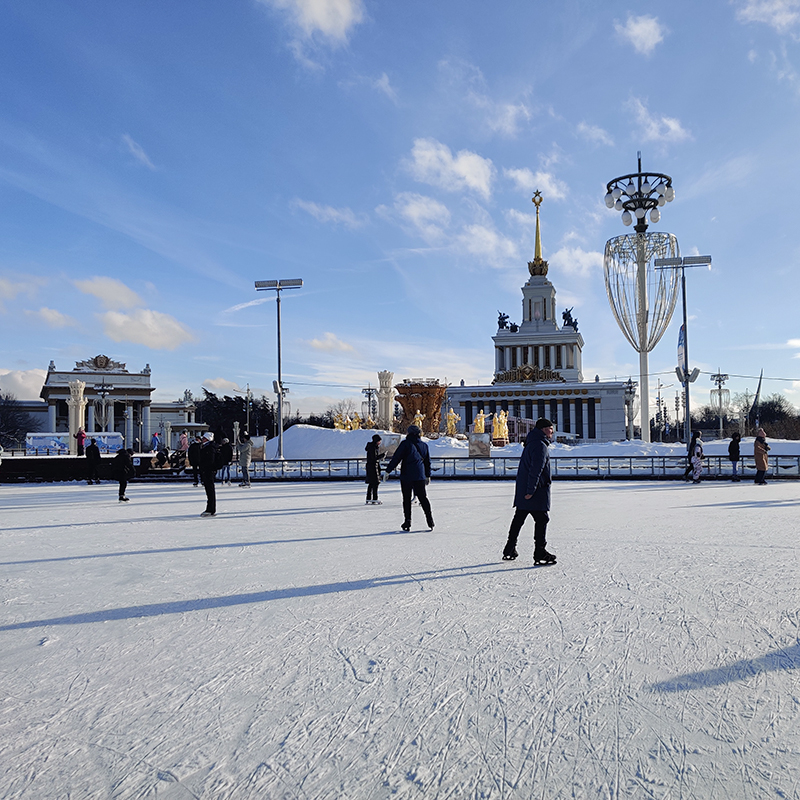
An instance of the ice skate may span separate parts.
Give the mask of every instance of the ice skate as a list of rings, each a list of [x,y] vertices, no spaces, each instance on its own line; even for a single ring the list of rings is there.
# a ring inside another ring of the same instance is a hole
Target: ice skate
[[[404,522],[401,526],[401,530],[407,532],[409,532],[411,528],[411,523],[409,522]]]
[[[534,551],[534,558],[533,556],[534,565],[544,565],[555,564],[557,563],[555,555],[550,553],[544,549]]]
[[[518,557],[518,553],[515,547],[509,547],[507,544],[503,552],[502,559],[511,561],[516,559]]]
[[[129,498],[122,496],[123,497],[119,497],[119,502],[129,502]]]

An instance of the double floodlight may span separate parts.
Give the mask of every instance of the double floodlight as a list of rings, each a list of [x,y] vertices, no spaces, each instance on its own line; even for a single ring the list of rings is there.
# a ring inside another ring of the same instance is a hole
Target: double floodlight
[[[303,286],[303,279],[280,279],[278,280],[255,281],[255,286],[256,290],[278,290],[290,288],[298,288]]]

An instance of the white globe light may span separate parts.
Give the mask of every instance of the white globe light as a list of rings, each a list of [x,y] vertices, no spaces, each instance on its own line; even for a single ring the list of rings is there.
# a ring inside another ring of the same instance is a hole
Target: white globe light
[[[667,202],[671,202],[674,200],[675,194],[674,188],[672,186],[668,186],[665,191],[664,196]]]
[[[625,188],[625,193],[631,196],[636,192],[636,187],[632,181],[630,182],[629,182]]]
[[[666,199],[663,195],[659,197],[657,202],[659,207],[663,207],[666,203]]]
[[[612,192],[612,194],[615,200],[619,199],[621,197],[622,193],[622,189],[618,187],[615,187]]]
[[[637,207],[635,210],[635,214],[637,218],[638,219],[642,219],[645,217],[646,213],[646,209],[642,207]]]
[[[652,190],[652,188],[648,181],[646,181],[642,184],[641,188],[641,192],[644,194],[649,194]]]
[[[653,208],[650,213],[650,219],[652,223],[657,223],[660,219],[660,213],[658,208]]]
[[[620,211],[624,210],[623,209],[623,205],[621,200],[617,199],[614,205],[615,210]]]
[[[615,199],[613,196],[611,192],[610,192],[605,195],[604,199],[605,203],[608,208],[613,208]]]
[[[659,195],[663,196],[665,192],[666,188],[666,185],[662,182],[660,182],[655,188],[656,191]]]
[[[632,217],[629,211],[625,210],[621,217],[622,221],[625,226],[630,226],[632,223]]]

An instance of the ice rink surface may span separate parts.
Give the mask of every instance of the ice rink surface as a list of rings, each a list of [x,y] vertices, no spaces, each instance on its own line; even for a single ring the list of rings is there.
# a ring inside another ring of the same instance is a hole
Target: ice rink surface
[[[0,699],[0,798],[288,799],[345,798],[786,798],[800,798],[800,608],[798,548],[800,484],[556,482],[547,547],[558,555],[557,566],[532,567],[532,523],[525,524],[516,563],[499,560],[512,512],[513,482],[435,482],[429,487],[437,528],[429,533],[417,506],[411,533],[401,533],[399,483],[381,486],[382,506],[364,506],[363,483],[262,484],[218,489],[219,516],[202,520],[203,491],[188,485],[130,485],[128,505],[116,503],[116,485],[0,485]]]

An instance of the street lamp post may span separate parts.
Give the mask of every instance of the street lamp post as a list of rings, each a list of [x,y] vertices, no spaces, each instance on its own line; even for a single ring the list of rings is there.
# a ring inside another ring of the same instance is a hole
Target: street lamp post
[[[612,310],[624,334],[639,354],[640,364],[640,380],[641,436],[643,441],[650,442],[648,355],[658,342],[669,324],[676,300],[676,281],[654,280],[648,266],[652,257],[674,256],[678,253],[677,239],[671,234],[647,233],[648,222],[657,223],[660,219],[660,208],[675,198],[671,176],[660,173],[642,172],[641,153],[637,153],[639,171],[612,179],[607,185],[606,206],[620,211],[623,224],[628,227],[635,221],[635,235],[618,236],[607,242],[604,257],[604,269],[607,291]]]
[[[284,388],[282,382],[281,359],[281,291],[285,289],[301,288],[304,280],[299,279],[287,279],[260,281],[255,282],[256,291],[263,291],[272,290],[276,291],[277,307],[277,376],[276,389],[278,397],[278,437],[279,441],[278,458],[283,460],[283,400]]]
[[[711,390],[712,402],[715,398],[718,402],[719,410],[720,434],[719,438],[723,439],[723,414],[724,406],[728,404],[730,399],[730,391],[724,388],[724,384],[729,379],[729,375],[721,373],[721,369],[718,373],[711,376],[711,380],[717,384],[717,388]]]
[[[691,420],[689,400],[689,384],[694,381],[699,373],[697,371],[689,372],[688,363],[688,326],[685,273],[685,267],[710,266],[712,261],[711,256],[689,256],[682,258],[658,258],[654,260],[654,267],[659,270],[680,268],[681,280],[683,315],[682,341],[679,337],[679,348],[683,353],[682,363],[677,371],[677,375],[684,388],[684,406],[685,410],[684,427],[685,443],[689,443],[691,439]]]

